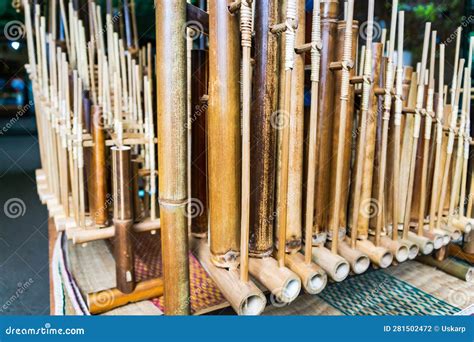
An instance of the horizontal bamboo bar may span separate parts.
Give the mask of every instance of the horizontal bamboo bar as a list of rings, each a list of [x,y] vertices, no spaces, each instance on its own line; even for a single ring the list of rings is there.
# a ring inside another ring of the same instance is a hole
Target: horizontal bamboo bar
[[[128,304],[151,299],[159,297],[163,295],[163,280],[159,278],[138,282],[133,292],[126,294],[115,288],[87,294],[87,305],[91,314],[99,314],[107,312],[111,310]]]

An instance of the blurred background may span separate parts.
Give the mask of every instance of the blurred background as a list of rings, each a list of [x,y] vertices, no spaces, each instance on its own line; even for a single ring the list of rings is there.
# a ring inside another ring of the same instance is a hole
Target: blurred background
[[[24,65],[27,60],[27,49],[23,32],[10,32],[13,23],[23,22],[23,14],[17,10],[20,0],[0,0],[0,256],[0,315],[49,315],[48,230],[48,220],[46,208],[39,202],[36,192],[35,170],[40,167],[34,112],[34,105],[31,94],[31,85],[26,75]],[[454,56],[455,31],[458,26],[463,26],[462,55],[467,59],[468,37],[473,34],[474,16],[474,0],[464,0],[412,1],[400,0],[400,9],[406,11],[405,33],[407,43],[405,47],[408,52],[404,57],[406,64],[413,64],[420,59],[425,21],[431,21],[434,29],[438,31],[438,43],[444,42],[447,46],[446,80],[451,79]],[[153,2],[149,0],[135,1],[138,27],[142,43],[154,40],[154,15]],[[391,1],[376,0],[375,18],[377,22],[375,36],[380,40],[381,30],[390,23]],[[366,21],[367,1],[356,1],[355,18],[362,23]],[[4,207],[10,200],[15,200],[18,204],[16,213],[6,213]],[[42,6],[44,14],[54,1],[33,0]],[[116,0],[112,3],[118,12],[121,7],[121,2]],[[308,12],[312,7],[312,0],[306,2]],[[88,0],[76,0],[81,4]]]

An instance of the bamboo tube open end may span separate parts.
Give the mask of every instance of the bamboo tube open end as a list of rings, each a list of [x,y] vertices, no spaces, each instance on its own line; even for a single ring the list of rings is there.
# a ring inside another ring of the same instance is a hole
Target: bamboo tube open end
[[[466,274],[465,278],[466,282],[471,282],[473,280],[474,274],[474,268],[470,268],[466,273]]]
[[[445,246],[449,244],[451,240],[450,234],[444,230],[440,229],[433,229],[433,233],[439,235],[443,238],[443,246]]]
[[[320,267],[314,263],[306,263],[304,255],[300,253],[296,253],[294,254],[290,254],[286,256],[285,261],[286,266],[298,276],[301,280],[302,285],[305,291],[310,294],[317,294],[321,292],[325,287],[327,283],[327,276],[324,270]]]
[[[368,255],[368,256],[373,263],[382,268],[387,268],[392,264],[394,256],[387,248],[374,245],[371,241],[367,240],[357,240],[356,245],[357,249]]]
[[[338,246],[338,254],[342,256],[350,265],[352,270],[356,274],[361,274],[365,272],[370,266],[370,260],[368,256],[359,250],[351,248],[351,246],[342,239],[340,240]],[[330,247],[332,243],[328,243],[328,247]]]
[[[458,230],[464,233],[468,233],[472,230],[473,226],[473,220],[466,217],[455,217],[457,218],[452,218],[448,224],[448,227],[452,227],[452,229],[456,231]]]
[[[408,247],[403,245],[400,245],[399,249],[394,253],[395,258],[399,263],[404,262],[408,259],[409,251]]]
[[[239,315],[249,316],[253,316],[260,315],[263,311],[265,308],[266,304],[266,300],[259,295],[250,295],[249,297],[245,298],[245,300],[241,303],[239,311]]]
[[[435,235],[432,240],[434,248],[435,249],[439,249],[444,246],[444,238],[442,236],[438,235]]]
[[[301,280],[293,271],[286,267],[280,267],[277,260],[271,257],[266,257],[264,258],[249,258],[249,271],[252,276],[272,293],[281,303],[290,303],[297,297],[301,289]]]
[[[416,244],[419,248],[421,253],[425,255],[431,254],[433,252],[434,248],[434,244],[427,238],[423,236],[419,236],[419,235],[409,231],[408,236],[408,240]]]
[[[361,255],[360,257],[356,259],[352,267],[352,270],[357,274],[361,274],[367,271],[367,270],[370,266],[370,261],[369,257],[365,255]]]
[[[418,255],[420,251],[420,250],[417,244],[413,243],[412,241],[406,240],[399,240],[400,243],[404,245],[408,248],[408,259],[410,260],[414,260]]]
[[[337,282],[341,282],[349,275],[350,269],[349,263],[342,257],[336,254],[334,254],[326,248],[321,246],[322,247],[312,247],[312,260],[324,270],[328,274],[330,278]]]
[[[409,251],[409,246],[405,244],[395,240],[393,240],[387,236],[381,236],[380,241],[381,246],[382,246],[388,249],[394,256],[394,257],[399,263],[404,262],[409,258],[410,250]],[[416,253],[418,253],[418,249],[416,249]],[[416,255],[412,258],[416,257]]]

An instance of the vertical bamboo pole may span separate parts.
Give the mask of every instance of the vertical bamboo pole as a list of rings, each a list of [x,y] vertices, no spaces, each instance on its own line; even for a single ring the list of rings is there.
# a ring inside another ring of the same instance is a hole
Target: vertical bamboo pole
[[[92,150],[91,179],[92,195],[93,199],[91,209],[91,215],[97,227],[105,226],[107,223],[107,208],[106,204],[107,196],[107,175],[105,141],[105,133],[103,123],[104,118],[100,107],[96,105],[92,109],[93,114],[92,127],[91,131],[94,144]]]
[[[286,241],[287,215],[288,203],[288,177],[290,137],[291,117],[290,113],[292,100],[291,96],[292,76],[294,65],[295,30],[296,26],[297,10],[297,5],[296,0],[288,0],[286,14],[285,49],[284,53],[285,65],[285,74],[284,78],[285,90],[283,95],[284,99],[284,105],[283,114],[286,118],[287,122],[285,122],[282,128],[281,139],[281,153],[280,158],[281,162],[279,190],[278,197],[279,199],[277,211],[278,215],[278,262],[280,267],[285,267]]]
[[[239,68],[240,70],[239,33],[238,18],[230,13],[227,7],[229,1],[211,1],[209,5],[209,63],[210,67],[209,74],[208,142],[209,201],[210,246],[212,260],[216,266],[225,267],[235,267],[239,264],[240,210],[240,192],[241,170],[239,161],[241,157],[240,130]]]
[[[321,56],[321,72],[319,92],[319,106],[316,137],[317,142],[316,149],[316,157],[315,161],[316,165],[314,210],[315,212],[313,232],[313,244],[319,244],[325,241],[327,233],[329,212],[328,213],[329,193],[329,186],[328,182],[330,169],[329,167],[332,153],[332,127],[333,115],[330,115],[333,109],[334,77],[333,72],[329,69],[330,64],[336,60],[336,56],[337,18],[339,14],[339,0],[321,0],[321,39],[322,43]]]
[[[341,103],[340,112],[339,131],[338,133],[339,137],[336,149],[337,152],[335,189],[341,189],[342,179],[344,151],[345,138],[345,123],[347,114],[348,100],[349,95],[350,69],[353,67],[352,62],[352,36],[353,10],[354,2],[353,0],[349,0],[346,15],[346,23],[342,65],[341,95],[340,98]],[[341,193],[342,192],[336,191],[334,202],[334,210],[329,214],[333,216],[333,223],[332,227],[329,227],[332,234],[332,245],[331,250],[333,254],[337,254],[338,249],[339,231],[339,224]],[[373,0],[369,1],[369,35],[371,35],[371,19],[373,24],[373,17],[370,17],[371,12],[373,16]]]
[[[180,315],[189,314],[189,279],[188,238],[186,213],[187,185],[186,164],[187,159],[186,124],[187,120],[186,103],[186,43],[183,31],[186,20],[186,1],[173,1],[161,0],[156,2],[156,43],[157,67],[156,71],[157,87],[158,161],[161,231],[164,284],[165,312],[169,315]]]
[[[241,214],[240,267],[240,280],[247,283],[249,279],[248,262],[250,211],[250,120],[251,98],[251,58],[252,36],[252,4],[251,0],[242,0],[240,11],[240,28],[241,32],[242,58],[242,173],[241,184],[242,188],[241,201]]]
[[[440,43],[439,71],[438,84],[438,100],[436,114],[436,147],[433,178],[431,202],[430,203],[430,221],[429,225],[431,233],[435,229],[436,211],[438,202],[439,188],[440,168],[442,149],[443,135],[444,103],[443,99],[444,89],[444,74],[445,52],[445,45]]]
[[[319,113],[319,91],[321,47],[322,49],[321,36],[321,23],[320,0],[316,0],[313,4],[313,14],[312,23],[311,42],[312,46],[311,51],[311,98],[308,155],[307,187],[305,221],[305,263],[310,264],[312,260],[313,223],[314,213],[315,180],[316,172],[316,165],[314,161],[316,157],[317,139],[316,133],[317,127],[317,121]]]

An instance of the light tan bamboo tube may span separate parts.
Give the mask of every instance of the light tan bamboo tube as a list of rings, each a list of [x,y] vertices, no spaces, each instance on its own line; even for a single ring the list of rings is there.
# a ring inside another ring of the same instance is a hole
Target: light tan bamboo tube
[[[164,287],[165,313],[169,315],[184,315],[189,314],[189,290],[188,227],[186,214],[187,196],[187,132],[186,128],[187,118],[186,102],[187,98],[186,57],[186,41],[183,32],[186,20],[186,2],[181,1],[173,2],[161,0],[156,2],[156,36],[161,38],[156,40],[157,117],[159,193]]]
[[[99,240],[109,239],[115,237],[115,227],[113,226],[96,229],[83,229],[71,230],[67,231],[67,237],[72,240],[73,244],[81,244]],[[148,232],[154,234],[158,230],[160,230],[160,219],[155,219],[157,220],[151,221],[146,220],[141,222],[135,223],[132,227],[133,232],[138,233],[144,233]]]
[[[193,249],[202,266],[214,281],[224,296],[229,302],[238,315],[260,315],[265,308],[267,301],[261,290],[258,289],[252,281],[246,282],[240,281],[239,273],[237,269],[227,270],[216,266],[211,260],[212,257],[208,245],[203,241],[195,239],[192,243]]]
[[[119,289],[115,288],[87,294],[87,305],[91,314],[100,314],[125,305],[159,297],[163,295],[163,280],[159,278],[138,282],[133,292],[126,294],[122,293]]]
[[[432,241],[431,241],[427,238],[423,236],[419,236],[419,235],[410,231],[409,231],[406,239],[414,243],[418,246],[421,253],[425,255],[431,254],[432,253],[434,249],[434,245]]]
[[[368,256],[360,251],[351,247],[346,241],[342,240],[338,242],[338,254],[344,258],[350,265],[352,271],[356,274],[361,274],[365,272],[370,266],[370,260]],[[331,243],[328,243],[328,247],[331,247]]]
[[[354,85],[350,85],[349,89],[347,113],[346,117],[344,131],[345,129],[344,152],[342,171],[342,181],[341,187],[336,189],[335,185],[336,181],[336,158],[332,158],[330,168],[329,207],[329,213],[334,210],[335,201],[334,201],[336,191],[341,192],[341,204],[339,210],[339,227],[346,229],[347,225],[347,210],[350,181],[350,170],[351,162],[354,107]],[[342,70],[333,70],[334,83],[333,110],[334,111],[332,129],[332,146],[337,146],[338,138],[340,129],[340,100],[342,76]],[[342,61],[346,21],[339,21],[337,27],[336,60]],[[358,22],[353,20],[352,31],[352,61],[356,61],[358,30]],[[334,216],[329,214],[328,221],[329,226],[333,225]],[[354,77],[355,73],[355,68],[350,68],[350,78]]]
[[[314,244],[324,242],[325,236],[327,232],[328,222],[329,185],[328,183],[330,168],[329,168],[332,152],[332,135],[331,137],[333,116],[331,114],[333,109],[334,77],[333,72],[329,69],[330,63],[336,61],[337,20],[339,13],[339,1],[335,0],[321,0],[321,39],[322,43],[321,58],[321,72],[319,92],[319,107],[317,123],[316,163],[315,194],[314,208],[315,212],[313,235]]]
[[[209,41],[209,96],[208,119],[208,164],[209,200],[210,248],[213,262],[220,267],[235,267],[239,264],[240,238],[240,191],[241,171],[239,165],[239,161],[241,157],[240,130],[240,121],[239,74],[240,65],[238,17],[231,15],[227,8],[229,1],[211,1],[209,5],[209,24],[210,28]]]
[[[469,233],[470,234],[465,234],[464,236],[463,251],[466,253],[470,254],[474,254],[474,230]]]
[[[319,266],[313,263],[306,263],[304,254],[298,253],[293,254],[286,255],[285,262],[286,266],[290,268],[301,280],[302,285],[305,291],[310,294],[317,294],[321,292],[326,287],[327,283],[327,275],[325,271]]]
[[[112,148],[113,185],[114,207],[114,216],[113,220],[115,229],[114,250],[114,256],[116,264],[116,286],[122,293],[129,293],[133,292],[135,286],[134,277],[134,260],[131,230],[133,223],[132,198],[130,183],[131,183],[131,148],[128,146],[116,146]]]
[[[328,249],[322,246],[318,246],[312,248],[312,258],[314,262],[326,271],[327,275],[331,277],[334,281],[339,282],[343,281],[348,275],[350,270],[349,263],[345,259],[338,255],[333,253]]]
[[[398,241],[402,244],[405,245],[408,249],[408,259],[410,260],[414,260],[418,255],[420,250],[419,249],[418,245],[408,240],[399,239]]]
[[[292,253],[300,250],[302,243],[302,226],[303,170],[304,130],[304,84],[305,54],[294,54],[294,67],[292,73],[290,115],[288,124],[290,129],[289,142],[288,177],[288,194],[286,234],[286,251]],[[305,42],[305,0],[297,0],[297,19],[298,27],[295,32],[295,46],[302,46]]]
[[[445,236],[434,233],[433,233],[430,231],[423,231],[423,236],[429,239],[433,244],[434,249],[437,250],[444,246],[445,245],[444,241],[444,237]]]
[[[370,240],[365,239],[363,240],[357,240],[356,245],[357,249],[366,254],[370,259],[373,263],[382,268],[387,268],[392,264],[393,258],[393,254],[387,249],[383,247],[378,247],[374,245]]]
[[[301,280],[296,274],[286,267],[280,267],[276,259],[269,257],[263,258],[249,258],[249,270],[253,277],[264,286],[280,301],[284,303],[290,303],[296,299],[301,289]]]
[[[381,43],[373,43],[372,68],[373,83],[371,85],[367,121],[360,124],[366,126],[367,133],[365,141],[358,147],[364,149],[364,156],[363,160],[356,160],[354,164],[363,163],[362,172],[362,180],[361,185],[355,184],[355,187],[360,186],[360,203],[354,203],[352,210],[358,211],[358,215],[357,226],[353,228],[357,230],[359,238],[367,238],[370,218],[373,214],[373,210],[381,210],[382,204],[373,202],[372,195],[372,184],[374,169],[376,130],[377,125],[378,97],[374,91],[375,87],[379,87],[381,77],[381,69],[382,47]]]
[[[444,84],[444,74],[445,52],[445,45],[440,43],[440,53],[438,89],[438,101],[436,109],[437,122],[436,127],[436,146],[434,168],[432,187],[429,218],[430,216],[429,228],[432,233],[435,228],[436,210],[438,206],[440,178],[441,160],[442,154],[443,130],[444,108],[443,100]]]
[[[409,247],[398,240],[392,240],[390,237],[386,236],[381,236],[380,239],[380,246],[385,248],[389,250],[393,255],[396,261],[401,263],[402,262],[406,261],[409,257],[410,252]],[[414,253],[414,251],[411,252]]]

